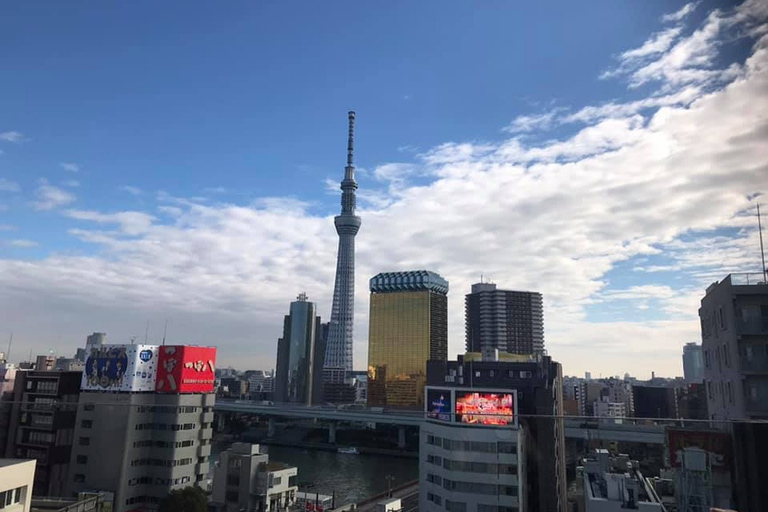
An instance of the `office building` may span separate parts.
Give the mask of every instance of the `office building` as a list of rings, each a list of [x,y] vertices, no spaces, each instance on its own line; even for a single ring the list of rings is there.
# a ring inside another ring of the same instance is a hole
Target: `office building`
[[[295,504],[298,487],[297,479],[298,469],[283,463],[269,460],[269,455],[260,453],[258,444],[242,443],[238,442],[232,444],[230,448],[222,452],[219,457],[219,463],[214,472],[212,501],[218,512],[274,512],[288,509]]]
[[[41,355],[37,356],[35,365],[35,369],[39,371],[50,371],[55,369],[56,361],[56,356],[52,355]]]
[[[11,512],[31,512],[31,505],[32,489],[36,465],[36,461],[32,460],[8,459],[0,458],[0,510]]]
[[[677,388],[647,385],[633,385],[632,388],[634,408],[634,416],[637,418],[680,418],[677,402]]]
[[[285,317],[284,322],[283,335],[278,341],[277,361],[275,378],[274,401],[296,403],[308,405],[319,402],[322,390],[319,386],[320,382],[317,378],[323,358],[323,330],[320,317],[316,315],[317,309],[313,302],[308,301],[306,294],[302,293],[290,306],[290,314]]]
[[[471,293],[465,296],[465,318],[466,348],[467,352],[481,352],[487,349],[497,349],[502,352],[521,354],[544,353],[544,328],[542,294],[535,292],[500,290],[492,283],[478,283],[471,286]]]
[[[627,417],[626,405],[622,402],[615,402],[609,401],[609,396],[602,396],[601,399],[594,402],[594,416],[601,418],[614,418],[616,423],[622,423],[621,419]]]
[[[700,384],[703,380],[703,369],[704,371],[702,345],[691,342],[686,344],[683,348],[683,356],[682,356],[685,381],[689,384]]]
[[[450,507],[468,512],[565,512],[567,504],[566,494],[565,451],[562,400],[562,372],[560,364],[546,356],[520,355],[495,352],[485,354],[469,353],[453,361],[430,361],[427,366],[427,394],[425,407],[429,421],[421,430],[420,461],[420,510],[438,510],[441,505],[448,510],[445,500],[450,500]],[[436,456],[459,461],[455,467],[450,461],[444,472],[436,473]],[[448,488],[430,481],[429,473],[449,480]],[[448,449],[438,450],[437,438],[448,439]],[[511,480],[508,467],[515,459],[517,467]],[[484,417],[484,413],[471,414],[472,410],[487,411],[501,411]],[[495,487],[475,486],[474,482],[490,484]]]
[[[447,357],[447,302],[448,282],[438,274],[424,270],[418,271],[379,273],[370,280],[370,305],[368,367],[368,406],[421,407],[428,360],[445,361]]]
[[[768,285],[763,274],[730,274],[724,279],[709,286],[702,300],[699,312],[702,334],[702,347],[704,354],[704,377],[707,390],[708,410],[711,419],[720,420],[768,419]]]
[[[9,428],[6,444],[2,448],[7,458],[37,459],[33,493],[37,496],[65,496],[75,425],[77,403],[80,392],[81,372],[39,371],[17,371]]]
[[[663,512],[665,509],[649,480],[640,472],[637,461],[632,461],[625,455],[611,457],[607,449],[596,449],[594,456],[583,461],[583,471],[581,477],[577,481],[583,493],[585,512],[623,512],[630,509],[652,512],[653,511]]]
[[[91,353],[92,349],[100,347],[106,343],[107,334],[105,333],[94,332],[93,334],[87,336],[86,341],[86,345],[84,349],[82,348],[77,349],[75,359],[83,363],[85,363],[87,356]]]
[[[355,214],[357,182],[355,180],[355,170],[353,158],[355,112],[348,112],[349,123],[348,136],[347,161],[344,178],[341,183],[342,194],[340,215],[335,217],[334,221],[339,240],[336,273],[330,322],[323,368],[325,381],[335,383],[343,382],[346,371],[353,370],[354,287],[355,267],[355,237],[361,225],[361,218]]]
[[[14,390],[16,374],[19,370],[15,365],[6,361],[3,357],[0,363],[0,456],[4,451],[7,443],[8,437],[11,432],[10,427],[11,416],[14,403]]]
[[[209,469],[213,416],[216,349],[211,347],[132,345],[104,345],[89,354],[81,384],[69,476],[69,494],[87,491],[114,493],[114,512],[155,507],[170,491],[193,485],[203,486]]]

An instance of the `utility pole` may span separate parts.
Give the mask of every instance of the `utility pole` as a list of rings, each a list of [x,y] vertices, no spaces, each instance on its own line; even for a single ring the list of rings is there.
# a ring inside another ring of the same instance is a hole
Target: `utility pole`
[[[762,232],[761,220],[760,209],[760,205],[758,202],[757,207],[758,226],[760,243],[761,253],[761,262],[762,264],[761,273],[765,281],[768,282],[768,268],[766,268],[764,248]]]

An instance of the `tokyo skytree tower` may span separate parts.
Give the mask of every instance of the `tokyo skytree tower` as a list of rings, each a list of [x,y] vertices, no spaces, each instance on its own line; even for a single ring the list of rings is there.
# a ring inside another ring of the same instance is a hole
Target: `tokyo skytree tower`
[[[354,176],[355,168],[353,162],[354,134],[355,112],[351,111],[348,114],[349,124],[347,158],[344,178],[341,182],[341,212],[334,220],[339,239],[336,273],[333,302],[327,341],[323,372],[324,382],[343,382],[346,371],[353,369],[354,284],[355,272],[355,237],[361,225],[361,218],[355,215],[357,183]]]

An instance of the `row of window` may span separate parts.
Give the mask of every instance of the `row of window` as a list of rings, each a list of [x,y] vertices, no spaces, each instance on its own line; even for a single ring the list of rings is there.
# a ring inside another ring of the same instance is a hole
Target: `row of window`
[[[441,486],[446,490],[450,491],[475,494],[495,495],[518,496],[518,487],[511,485],[499,485],[487,483],[468,482],[451,480],[429,473],[427,475],[427,481],[436,485]]]
[[[11,489],[6,491],[0,492],[0,510],[4,508],[9,507],[17,503],[21,502],[23,492],[25,488],[23,487],[17,487],[19,488]]]
[[[454,460],[444,458],[442,461],[442,467],[448,470],[455,471],[501,475],[517,475],[517,466],[513,464],[501,464],[481,462],[474,462]],[[440,458],[439,456],[427,455],[427,462],[432,464],[439,465],[439,461],[434,460]]]
[[[493,442],[471,441],[453,440],[429,434],[427,437],[427,444],[441,447],[448,450],[457,451],[464,451],[488,453],[516,453],[517,450],[516,443],[508,442]]]
[[[139,406],[136,412],[143,413],[155,413],[168,414],[191,413],[198,413],[202,410],[204,412],[212,412],[213,408],[211,407],[183,406],[178,407],[174,406]]]
[[[131,461],[131,466],[148,466],[171,467],[183,466],[188,465],[193,463],[193,458],[184,458],[175,460],[171,460],[151,458],[143,458]]]
[[[173,479],[169,478],[154,478],[146,476],[129,479],[128,486],[131,486],[147,484],[161,485],[165,486],[170,485],[178,485],[190,482],[192,477],[186,476]]]
[[[175,431],[184,430],[191,430],[196,428],[196,423],[175,424],[155,423],[149,423],[135,424],[135,430],[156,430],[160,431],[169,430]],[[206,428],[205,423],[202,428]]]
[[[56,394],[58,391],[58,381],[52,380],[42,380],[37,382],[34,391],[38,393],[43,393]],[[27,389],[31,389],[32,381],[27,381]]]
[[[53,433],[47,432],[34,431],[30,431],[28,434],[27,442],[34,444],[51,444],[54,442],[55,436]]]
[[[161,448],[178,448],[189,447],[194,446],[194,441],[192,440],[179,441],[175,442],[165,441],[154,441],[149,439],[147,440],[136,441],[132,444],[134,448],[150,447]]]

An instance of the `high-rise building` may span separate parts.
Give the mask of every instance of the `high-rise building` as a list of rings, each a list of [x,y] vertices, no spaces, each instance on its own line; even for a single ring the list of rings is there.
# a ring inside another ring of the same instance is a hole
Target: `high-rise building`
[[[258,444],[242,443],[238,442],[232,444],[230,448],[222,452],[214,474],[212,500],[218,512],[232,512],[249,511],[272,512],[291,509],[295,502],[298,489],[297,475],[298,471],[297,467],[270,460],[268,454],[260,452]]]
[[[425,270],[403,272],[381,273],[370,279],[370,305],[368,367],[368,406],[418,407],[422,405],[424,384],[426,380],[426,365],[428,360],[446,361],[447,357],[447,302],[448,282],[438,274]]]
[[[323,358],[323,330],[320,317],[316,315],[317,309],[315,303],[308,301],[306,294],[302,292],[290,306],[290,313],[284,319],[283,335],[278,341],[278,345],[274,400],[278,402],[289,402],[309,405],[318,402],[321,392],[316,374],[320,370]]]
[[[341,183],[342,196],[341,201],[341,213],[333,219],[339,239],[333,301],[324,364],[324,380],[333,383],[343,383],[347,371],[353,370],[354,285],[355,269],[355,237],[361,225],[361,218],[355,215],[357,183],[354,174],[355,170],[353,158],[355,112],[349,112],[348,117],[349,121],[347,159],[344,178]]]
[[[9,425],[9,435],[4,449],[6,458],[37,459],[37,467],[34,480],[34,494],[38,496],[64,496],[66,491],[76,412],[81,380],[82,372],[76,372],[48,370],[46,371],[20,371],[16,373],[13,404]]]
[[[86,341],[86,345],[84,349],[82,348],[77,349],[75,359],[76,359],[84,363],[89,353],[91,353],[92,349],[100,347],[106,343],[107,333],[94,332],[93,334],[87,336]]]
[[[421,428],[420,451],[420,510],[425,512],[442,510],[457,511],[475,511],[566,512],[566,468],[562,398],[562,372],[560,364],[551,360],[548,356],[519,355],[495,352],[482,356],[476,353],[459,356],[457,361],[432,361],[428,363],[425,409],[428,420]]]
[[[768,419],[768,317],[768,284],[763,274],[730,274],[724,279],[709,286],[702,300],[699,315],[701,323],[704,359],[704,376],[708,400],[708,411],[712,420]]]
[[[89,353],[81,384],[68,482],[70,494],[86,491],[108,492],[114,495],[113,511],[122,512],[154,507],[173,490],[193,485],[202,485],[208,473],[212,434],[216,348],[209,347],[133,345],[103,345]]]
[[[684,378],[688,384],[700,384],[703,380],[703,354],[701,345],[692,342],[686,344],[683,348],[683,362]]]
[[[472,285],[471,292],[465,296],[465,331],[467,352],[478,352],[496,349],[502,352],[521,354],[544,353],[544,330],[542,294],[535,292],[500,290],[492,283],[478,283]]]

